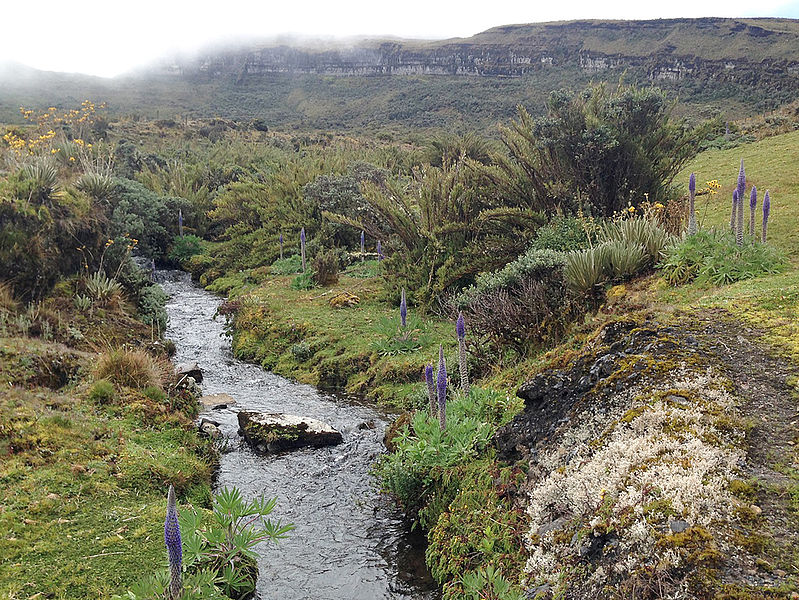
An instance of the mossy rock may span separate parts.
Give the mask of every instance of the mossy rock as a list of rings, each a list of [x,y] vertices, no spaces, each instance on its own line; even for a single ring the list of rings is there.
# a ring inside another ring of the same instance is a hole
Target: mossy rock
[[[314,419],[294,415],[284,414],[263,413],[248,411],[238,412],[239,432],[247,442],[255,449],[262,452],[279,452],[308,446],[319,447],[340,444],[343,440],[341,433],[334,429],[330,425]]]

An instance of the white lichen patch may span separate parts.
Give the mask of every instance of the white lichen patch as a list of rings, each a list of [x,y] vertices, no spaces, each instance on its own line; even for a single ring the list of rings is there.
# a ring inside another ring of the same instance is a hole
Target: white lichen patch
[[[598,590],[645,569],[662,571],[680,566],[680,554],[656,542],[669,532],[669,523],[679,520],[682,527],[705,526],[732,519],[734,500],[728,490],[742,457],[736,447],[739,435],[714,426],[719,414],[734,415],[735,401],[714,373],[692,374],[681,368],[666,388],[651,390],[644,394],[629,391],[610,403],[600,415],[586,413],[574,420],[577,424],[560,433],[558,445],[531,466],[542,475],[530,485],[528,513],[530,517],[528,570],[531,580],[556,585],[563,572],[581,560],[586,563],[592,539],[605,535],[605,550],[613,552],[613,564],[597,565],[586,581]]]

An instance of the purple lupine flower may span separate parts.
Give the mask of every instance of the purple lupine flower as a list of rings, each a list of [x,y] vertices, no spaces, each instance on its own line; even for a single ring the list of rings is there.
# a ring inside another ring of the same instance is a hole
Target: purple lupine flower
[[[744,194],[740,193],[738,195],[737,215],[737,219],[735,233],[736,242],[738,246],[743,246],[744,228]]]
[[[438,407],[439,417],[439,422],[441,430],[446,430],[446,401],[447,377],[446,366],[443,351],[443,346],[440,345],[438,370],[436,382],[437,386]]]
[[[382,245],[380,240],[378,240],[377,244],[378,262],[382,261],[384,257],[382,250]]]
[[[736,226],[736,220],[738,200],[738,193],[737,188],[733,190],[732,199],[732,207],[731,218],[730,223],[731,231],[735,236]]]
[[[179,216],[178,220],[179,226],[179,233],[180,237],[183,237],[183,220],[182,209],[179,209]]]
[[[301,246],[302,271],[304,274],[306,271],[306,253],[305,249],[306,245],[306,237],[304,227],[303,227],[300,234]]]
[[[695,174],[691,173],[689,180],[689,215],[688,234],[693,236],[697,231],[697,226],[695,212],[695,201],[696,179]]]
[[[401,295],[400,311],[401,321],[401,325],[404,329],[407,325],[407,306],[405,289],[403,287]]]
[[[168,550],[170,573],[170,598],[176,599],[180,596],[182,589],[182,545],[181,534],[178,519],[178,513],[174,489],[173,485],[170,485],[168,492],[167,509],[164,530],[165,543]]]
[[[741,159],[738,177],[737,182],[737,187],[738,195],[739,199],[743,200],[745,192],[746,181],[746,177],[745,172],[744,163],[743,159]]]
[[[766,243],[767,231],[767,227],[770,211],[770,195],[768,190],[766,190],[763,201],[763,208],[762,235],[761,239],[762,243]]]
[[[470,393],[470,388],[468,372],[468,367],[465,337],[466,334],[464,318],[462,313],[460,313],[456,322],[456,334],[458,339],[459,349],[459,363],[460,385],[462,391],[467,395]]]
[[[750,215],[749,226],[748,233],[754,237],[755,219],[755,212],[757,205],[757,191],[756,186],[753,186],[751,190],[750,199]]]
[[[282,260],[283,259],[284,239],[281,231],[279,236],[280,250],[280,259]]]
[[[436,391],[434,379],[434,369],[432,364],[425,365],[424,371],[425,379],[427,387],[430,410],[431,417],[436,417],[438,413],[437,406]]]
[[[456,333],[458,340],[465,340],[465,324],[464,317],[461,311],[458,316],[456,323]]]
[[[365,233],[362,229],[360,236],[360,241],[361,259],[363,263],[365,256]]]

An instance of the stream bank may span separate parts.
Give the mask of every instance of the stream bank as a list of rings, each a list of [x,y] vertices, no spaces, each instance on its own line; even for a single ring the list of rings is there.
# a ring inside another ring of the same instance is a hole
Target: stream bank
[[[410,526],[388,498],[381,494],[369,470],[384,450],[382,439],[390,416],[356,400],[324,395],[309,385],[295,383],[232,357],[222,318],[214,318],[222,300],[192,283],[187,273],[172,271],[159,273],[159,280],[170,297],[167,307],[170,323],[166,335],[176,344],[176,363],[196,362],[204,369],[203,390],[205,394],[229,394],[237,403],[220,410],[206,409],[200,416],[217,421],[223,437],[216,488],[237,486],[247,498],[262,495],[279,498],[273,517],[297,526],[285,541],[256,548],[260,553],[257,591],[261,598],[301,599],[311,597],[330,600],[358,598],[426,600],[438,597],[437,587],[424,566],[424,537],[410,532]],[[319,419],[343,433],[343,443],[331,447],[301,450],[266,456],[253,452],[238,436],[238,410],[291,413]]]

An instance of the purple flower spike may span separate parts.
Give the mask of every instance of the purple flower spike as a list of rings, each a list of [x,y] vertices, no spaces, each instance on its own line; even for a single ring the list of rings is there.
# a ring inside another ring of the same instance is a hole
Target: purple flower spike
[[[384,257],[382,250],[382,246],[381,241],[378,240],[377,244],[378,262],[382,261]]]
[[[459,340],[464,340],[466,331],[465,330],[465,323],[464,318],[462,313],[459,313],[456,323],[456,333]]]
[[[178,598],[182,590],[182,543],[174,488],[171,484],[168,491],[167,508],[164,531],[165,533],[165,543],[168,550],[170,573],[170,596],[173,598]]]
[[[407,306],[405,290],[402,290],[400,308],[401,324],[404,329],[407,325]]]
[[[282,233],[280,233],[279,237],[279,241],[281,245],[282,245],[284,241]]]
[[[770,195],[767,189],[764,196],[763,205],[763,211],[762,232],[761,239],[762,243],[766,243],[768,221],[770,212]]]
[[[691,173],[689,180],[689,192],[694,195],[696,188],[696,178],[694,173]]]
[[[305,232],[304,227],[301,229],[300,238],[302,243],[304,244],[306,240],[306,236]]]
[[[755,235],[755,212],[757,204],[757,191],[756,186],[753,186],[751,190],[750,199],[750,217],[749,221],[748,230],[749,234],[753,236]]]
[[[736,229],[736,222],[738,202],[738,193],[737,188],[733,190],[732,199],[732,208],[730,224],[731,230],[734,236]]]
[[[741,159],[739,173],[737,183],[738,198],[743,199],[745,192],[746,178],[743,159]]]
[[[439,421],[441,430],[446,429],[446,403],[447,377],[446,366],[443,351],[443,346],[440,346],[438,371],[436,384],[437,384],[438,401]]]
[[[434,378],[434,369],[432,364],[426,365],[424,370],[426,386],[427,386],[430,409],[430,413],[432,417],[436,417],[438,414],[436,394],[436,388]]]
[[[459,363],[460,385],[462,391],[468,396],[470,392],[470,387],[468,371],[468,365],[465,338],[466,334],[465,321],[462,313],[460,313],[456,322],[456,332],[458,340],[459,352]]]

